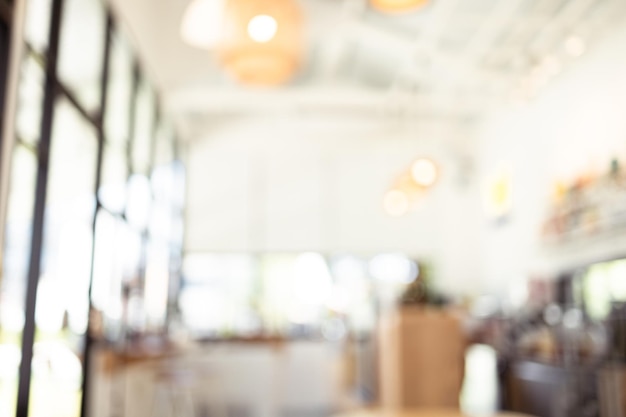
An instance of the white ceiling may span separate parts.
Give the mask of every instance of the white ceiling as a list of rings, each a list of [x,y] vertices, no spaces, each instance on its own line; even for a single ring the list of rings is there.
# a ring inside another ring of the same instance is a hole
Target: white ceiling
[[[476,288],[482,276],[484,225],[480,193],[483,178],[492,168],[476,155],[485,150],[480,129],[474,129],[474,122],[514,100],[528,100],[548,87],[536,105],[575,75],[572,85],[544,115],[558,125],[567,117],[567,103],[578,102],[580,78],[591,92],[598,78],[610,83],[601,65],[592,75],[579,58],[567,54],[566,41],[576,35],[590,51],[600,37],[626,21],[626,0],[434,0],[422,11],[401,16],[384,16],[368,8],[365,0],[300,0],[307,18],[307,63],[292,83],[279,88],[253,89],[238,86],[224,75],[209,52],[187,46],[179,38],[179,24],[189,0],[109,0],[116,5],[130,29],[148,69],[156,79],[169,110],[181,121],[189,143],[185,248],[189,251],[309,251],[370,254],[386,251],[402,251],[433,260],[439,268],[437,280],[456,292],[463,286]],[[399,174],[418,156],[431,157],[441,167],[440,180],[416,210],[400,218],[386,216],[381,201]],[[526,148],[521,132],[525,117],[518,123],[496,131],[511,153],[539,149],[558,131],[542,132],[542,125],[523,131],[542,138],[537,148]],[[498,147],[489,145],[495,162]],[[595,53],[584,54],[592,62]],[[498,254],[511,248],[503,245]]]
[[[222,73],[209,51],[195,49],[184,44],[179,37],[179,25],[188,0],[111,0],[127,23],[148,67],[160,85],[167,106],[187,128],[186,132],[198,137],[214,121],[255,114],[313,115],[367,118],[426,120],[447,123],[466,122],[482,115],[485,111],[509,101],[532,98],[540,89],[578,59],[567,52],[567,40],[578,37],[587,48],[626,13],[625,0],[434,0],[424,9],[404,15],[385,15],[372,10],[365,0],[300,0],[307,22],[307,56],[305,65],[289,85],[271,89],[253,89],[239,86]]]

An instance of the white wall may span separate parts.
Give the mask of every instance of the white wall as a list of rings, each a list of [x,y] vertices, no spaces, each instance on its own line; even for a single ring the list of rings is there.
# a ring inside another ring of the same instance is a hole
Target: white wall
[[[460,169],[469,152],[464,138],[446,128],[399,129],[388,125],[343,125],[319,120],[285,119],[243,121],[209,134],[207,139],[195,141],[190,148],[186,250],[191,251],[318,251],[326,253],[351,253],[367,255],[388,251],[400,251],[435,262],[437,283],[453,291],[463,292],[479,279],[479,229],[475,220],[480,208],[476,191],[471,184],[470,172]],[[430,156],[441,164],[441,179],[417,211],[400,218],[389,217],[382,209],[383,196],[394,180],[417,156]]]
[[[480,129],[481,155],[479,162],[482,177],[489,175],[502,160],[513,166],[515,204],[511,221],[502,227],[495,227],[485,224],[484,270],[486,282],[494,289],[502,288],[512,281],[536,274],[553,275],[558,271],[586,262],[626,253],[625,238],[602,240],[548,250],[539,240],[540,227],[546,213],[551,189],[556,180],[571,180],[582,172],[597,171],[606,172],[611,159],[617,157],[626,161],[626,27],[622,24],[620,30],[610,33],[567,71],[556,78],[538,98],[522,107],[504,109],[486,120]]]
[[[504,108],[488,117],[477,135],[467,132],[468,142],[450,141],[447,133],[405,131],[369,126],[341,128],[301,120],[299,126],[275,120],[247,120],[208,133],[191,144],[189,173],[190,189],[186,248],[191,251],[265,251],[274,250],[372,253],[387,250],[402,250],[416,256],[428,257],[437,264],[441,284],[456,289],[499,290],[534,273],[550,273],[575,263],[626,251],[626,243],[612,241],[565,251],[547,252],[538,241],[539,229],[544,216],[551,184],[558,178],[569,178],[590,166],[605,166],[616,152],[626,155],[626,81],[626,28],[607,37],[551,84],[540,97],[523,108]],[[177,87],[201,85],[215,64],[208,54],[184,46],[177,33],[185,3],[160,0],[109,0],[134,30],[133,37],[163,91],[174,91]],[[382,195],[395,175],[421,152],[443,160],[444,179],[419,211],[401,219],[388,218],[381,210]],[[498,228],[488,222],[481,211],[476,181],[468,188],[457,187],[458,156],[477,155],[478,178],[486,178],[502,160],[514,167],[515,205],[510,222]]]
[[[556,272],[579,264],[626,253],[625,237],[549,250],[540,242],[540,230],[548,205],[550,192],[555,181],[570,179],[587,170],[606,170],[612,157],[626,158],[626,28],[611,32],[547,86],[537,98],[521,106],[504,107],[486,118],[476,131],[468,131],[464,139],[454,132],[429,127],[417,130],[360,124],[340,127],[311,121],[249,120],[211,133],[191,146],[190,185],[187,250],[248,251],[307,250],[369,254],[389,250],[399,250],[434,261],[439,285],[454,292],[503,292],[532,276],[553,276]],[[380,201],[394,177],[418,155],[430,155],[442,163],[444,178],[418,211],[402,218],[390,218],[383,213]],[[503,161],[513,167],[514,207],[508,223],[497,226],[484,216],[480,202],[480,185]],[[476,156],[477,178],[469,176],[469,186],[460,186],[459,160],[463,156]]]
[[[327,253],[346,252],[366,255],[389,251],[400,251],[435,262],[437,283],[459,293],[472,288],[480,276],[479,229],[475,218],[480,210],[476,192],[460,186],[459,161],[472,154],[463,137],[452,139],[448,128],[424,129],[400,129],[396,126],[369,123],[366,116],[357,123],[342,123],[338,126],[332,122],[285,116],[281,119],[240,120],[195,139],[189,149],[189,184],[186,237],[186,251],[319,251]],[[122,19],[150,74],[165,94],[181,87],[198,85],[216,72],[208,71],[215,65],[209,53],[184,46],[178,35],[180,18],[187,3],[158,0],[109,0]],[[400,219],[387,217],[382,211],[382,197],[396,175],[406,168],[413,158],[422,154],[431,155],[443,165],[442,181],[417,212]],[[221,75],[212,83],[225,82]]]

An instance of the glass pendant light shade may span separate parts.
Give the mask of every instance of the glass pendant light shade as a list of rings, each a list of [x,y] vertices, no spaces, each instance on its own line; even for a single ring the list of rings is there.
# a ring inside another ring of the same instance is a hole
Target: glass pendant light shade
[[[302,60],[303,38],[301,11],[294,0],[225,0],[222,31],[217,50],[217,57],[226,70],[241,83],[257,85],[275,85],[287,82],[299,68]]]
[[[424,6],[428,3],[428,0],[370,0],[371,5],[375,8],[383,12],[392,13],[399,13],[404,12],[413,11],[420,8]]]

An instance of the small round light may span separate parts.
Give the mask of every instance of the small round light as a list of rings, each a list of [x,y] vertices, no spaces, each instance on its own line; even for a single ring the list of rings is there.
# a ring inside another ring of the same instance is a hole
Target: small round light
[[[272,40],[276,35],[278,27],[277,21],[272,16],[266,15],[257,15],[250,20],[247,27],[250,38],[256,42],[261,43],[266,43]]]
[[[298,0],[224,0],[224,30],[216,48],[216,56],[218,61],[230,75],[242,84],[262,86],[274,86],[288,82],[301,66],[304,56],[304,19]]]
[[[399,190],[391,190],[385,194],[383,203],[384,209],[387,214],[394,217],[398,217],[403,215],[407,213],[410,206],[410,202],[408,196],[403,192]]]
[[[413,163],[411,167],[411,176],[414,182],[419,185],[424,187],[428,187],[433,185],[437,179],[438,174],[436,166],[434,162],[428,159],[424,158],[420,158]]]

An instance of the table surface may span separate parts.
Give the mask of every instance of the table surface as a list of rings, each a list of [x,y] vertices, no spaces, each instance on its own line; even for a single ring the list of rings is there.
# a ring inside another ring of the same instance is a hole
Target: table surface
[[[370,409],[354,411],[343,413],[333,416],[334,417],[466,417],[466,415],[457,410],[437,409],[426,409],[402,410],[380,409]],[[505,412],[501,412],[493,415],[492,417],[533,417],[525,414]]]

